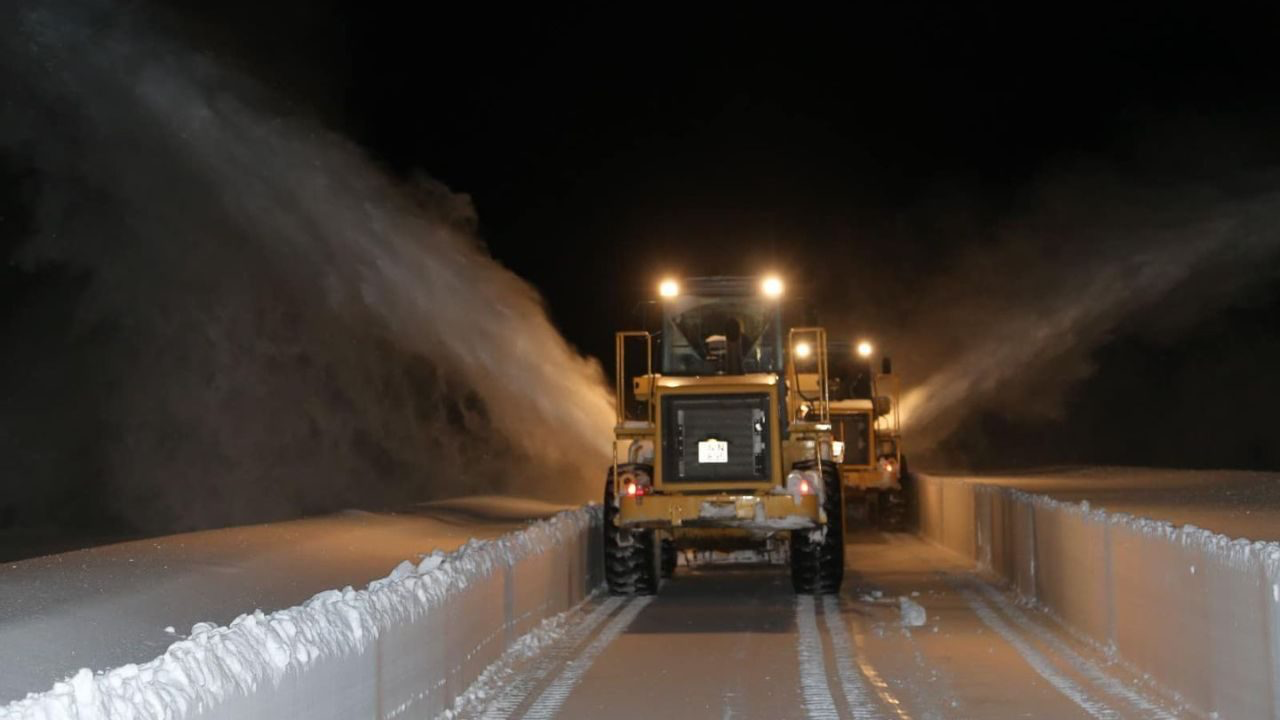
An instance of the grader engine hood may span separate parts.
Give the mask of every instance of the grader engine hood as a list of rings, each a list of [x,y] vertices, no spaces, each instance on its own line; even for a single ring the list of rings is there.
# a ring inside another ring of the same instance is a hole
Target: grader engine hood
[[[777,377],[769,374],[726,377],[660,377],[656,385],[656,484],[660,489],[698,491],[763,489],[777,485],[780,475],[780,453],[779,402]]]

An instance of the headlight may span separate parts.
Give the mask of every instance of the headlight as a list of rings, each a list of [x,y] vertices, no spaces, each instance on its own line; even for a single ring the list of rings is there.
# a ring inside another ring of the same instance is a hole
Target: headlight
[[[771,298],[778,298],[784,293],[784,285],[780,278],[773,276],[768,276],[762,282],[761,289],[764,295]]]
[[[794,347],[795,358],[802,359],[808,358],[812,352],[811,346],[806,342],[798,342]]]
[[[673,279],[664,279],[659,286],[659,293],[661,297],[668,298],[676,297],[679,293],[679,284]]]
[[[856,349],[857,355],[863,358],[867,358],[871,356],[874,350],[873,345],[869,342],[864,340],[858,343]]]

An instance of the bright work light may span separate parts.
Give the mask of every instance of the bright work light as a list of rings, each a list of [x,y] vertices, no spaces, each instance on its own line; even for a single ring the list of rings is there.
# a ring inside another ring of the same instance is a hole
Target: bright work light
[[[761,286],[762,291],[767,297],[774,298],[780,297],[783,293],[784,289],[784,285],[780,278],[773,276],[769,276],[764,279]]]

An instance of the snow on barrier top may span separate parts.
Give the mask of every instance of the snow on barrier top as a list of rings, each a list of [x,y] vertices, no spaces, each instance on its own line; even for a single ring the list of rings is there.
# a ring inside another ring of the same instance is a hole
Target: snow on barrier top
[[[211,708],[235,695],[247,695],[267,684],[277,684],[289,673],[296,674],[327,658],[362,653],[382,634],[425,615],[457,592],[524,558],[547,551],[580,535],[600,512],[598,506],[568,510],[492,541],[471,540],[453,553],[434,552],[416,564],[405,560],[384,578],[372,582],[364,589],[324,590],[301,605],[268,613],[258,611],[240,616],[226,626],[197,623],[188,638],[173,643],[160,657],[142,664],[128,664],[99,674],[85,668],[46,692],[33,694],[0,708],[0,720],[91,720],[122,719],[155,720],[185,717]]]
[[[1043,494],[1017,489],[988,485],[976,485],[977,492],[1004,492],[1016,501],[1051,511],[1077,516],[1086,520],[1118,526],[1140,535],[1163,540],[1183,547],[1199,549],[1227,566],[1240,570],[1251,570],[1261,563],[1266,569],[1269,577],[1277,579],[1280,568],[1280,542],[1235,538],[1190,524],[1180,525],[1167,521],[1141,517],[1128,513],[1094,508],[1088,500],[1078,501],[1059,500]],[[1276,586],[1275,593],[1280,602],[1280,586]]]

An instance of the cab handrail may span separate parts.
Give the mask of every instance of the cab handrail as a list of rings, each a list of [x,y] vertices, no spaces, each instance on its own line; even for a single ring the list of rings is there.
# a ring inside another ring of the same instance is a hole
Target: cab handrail
[[[619,426],[628,420],[626,406],[626,384],[625,342],[627,338],[644,338],[646,349],[646,377],[652,377],[652,333],[645,331],[622,331],[615,334],[615,356],[616,360],[615,377],[615,397],[616,419]],[[646,400],[647,420],[651,425],[654,421],[653,382],[649,384]]]

